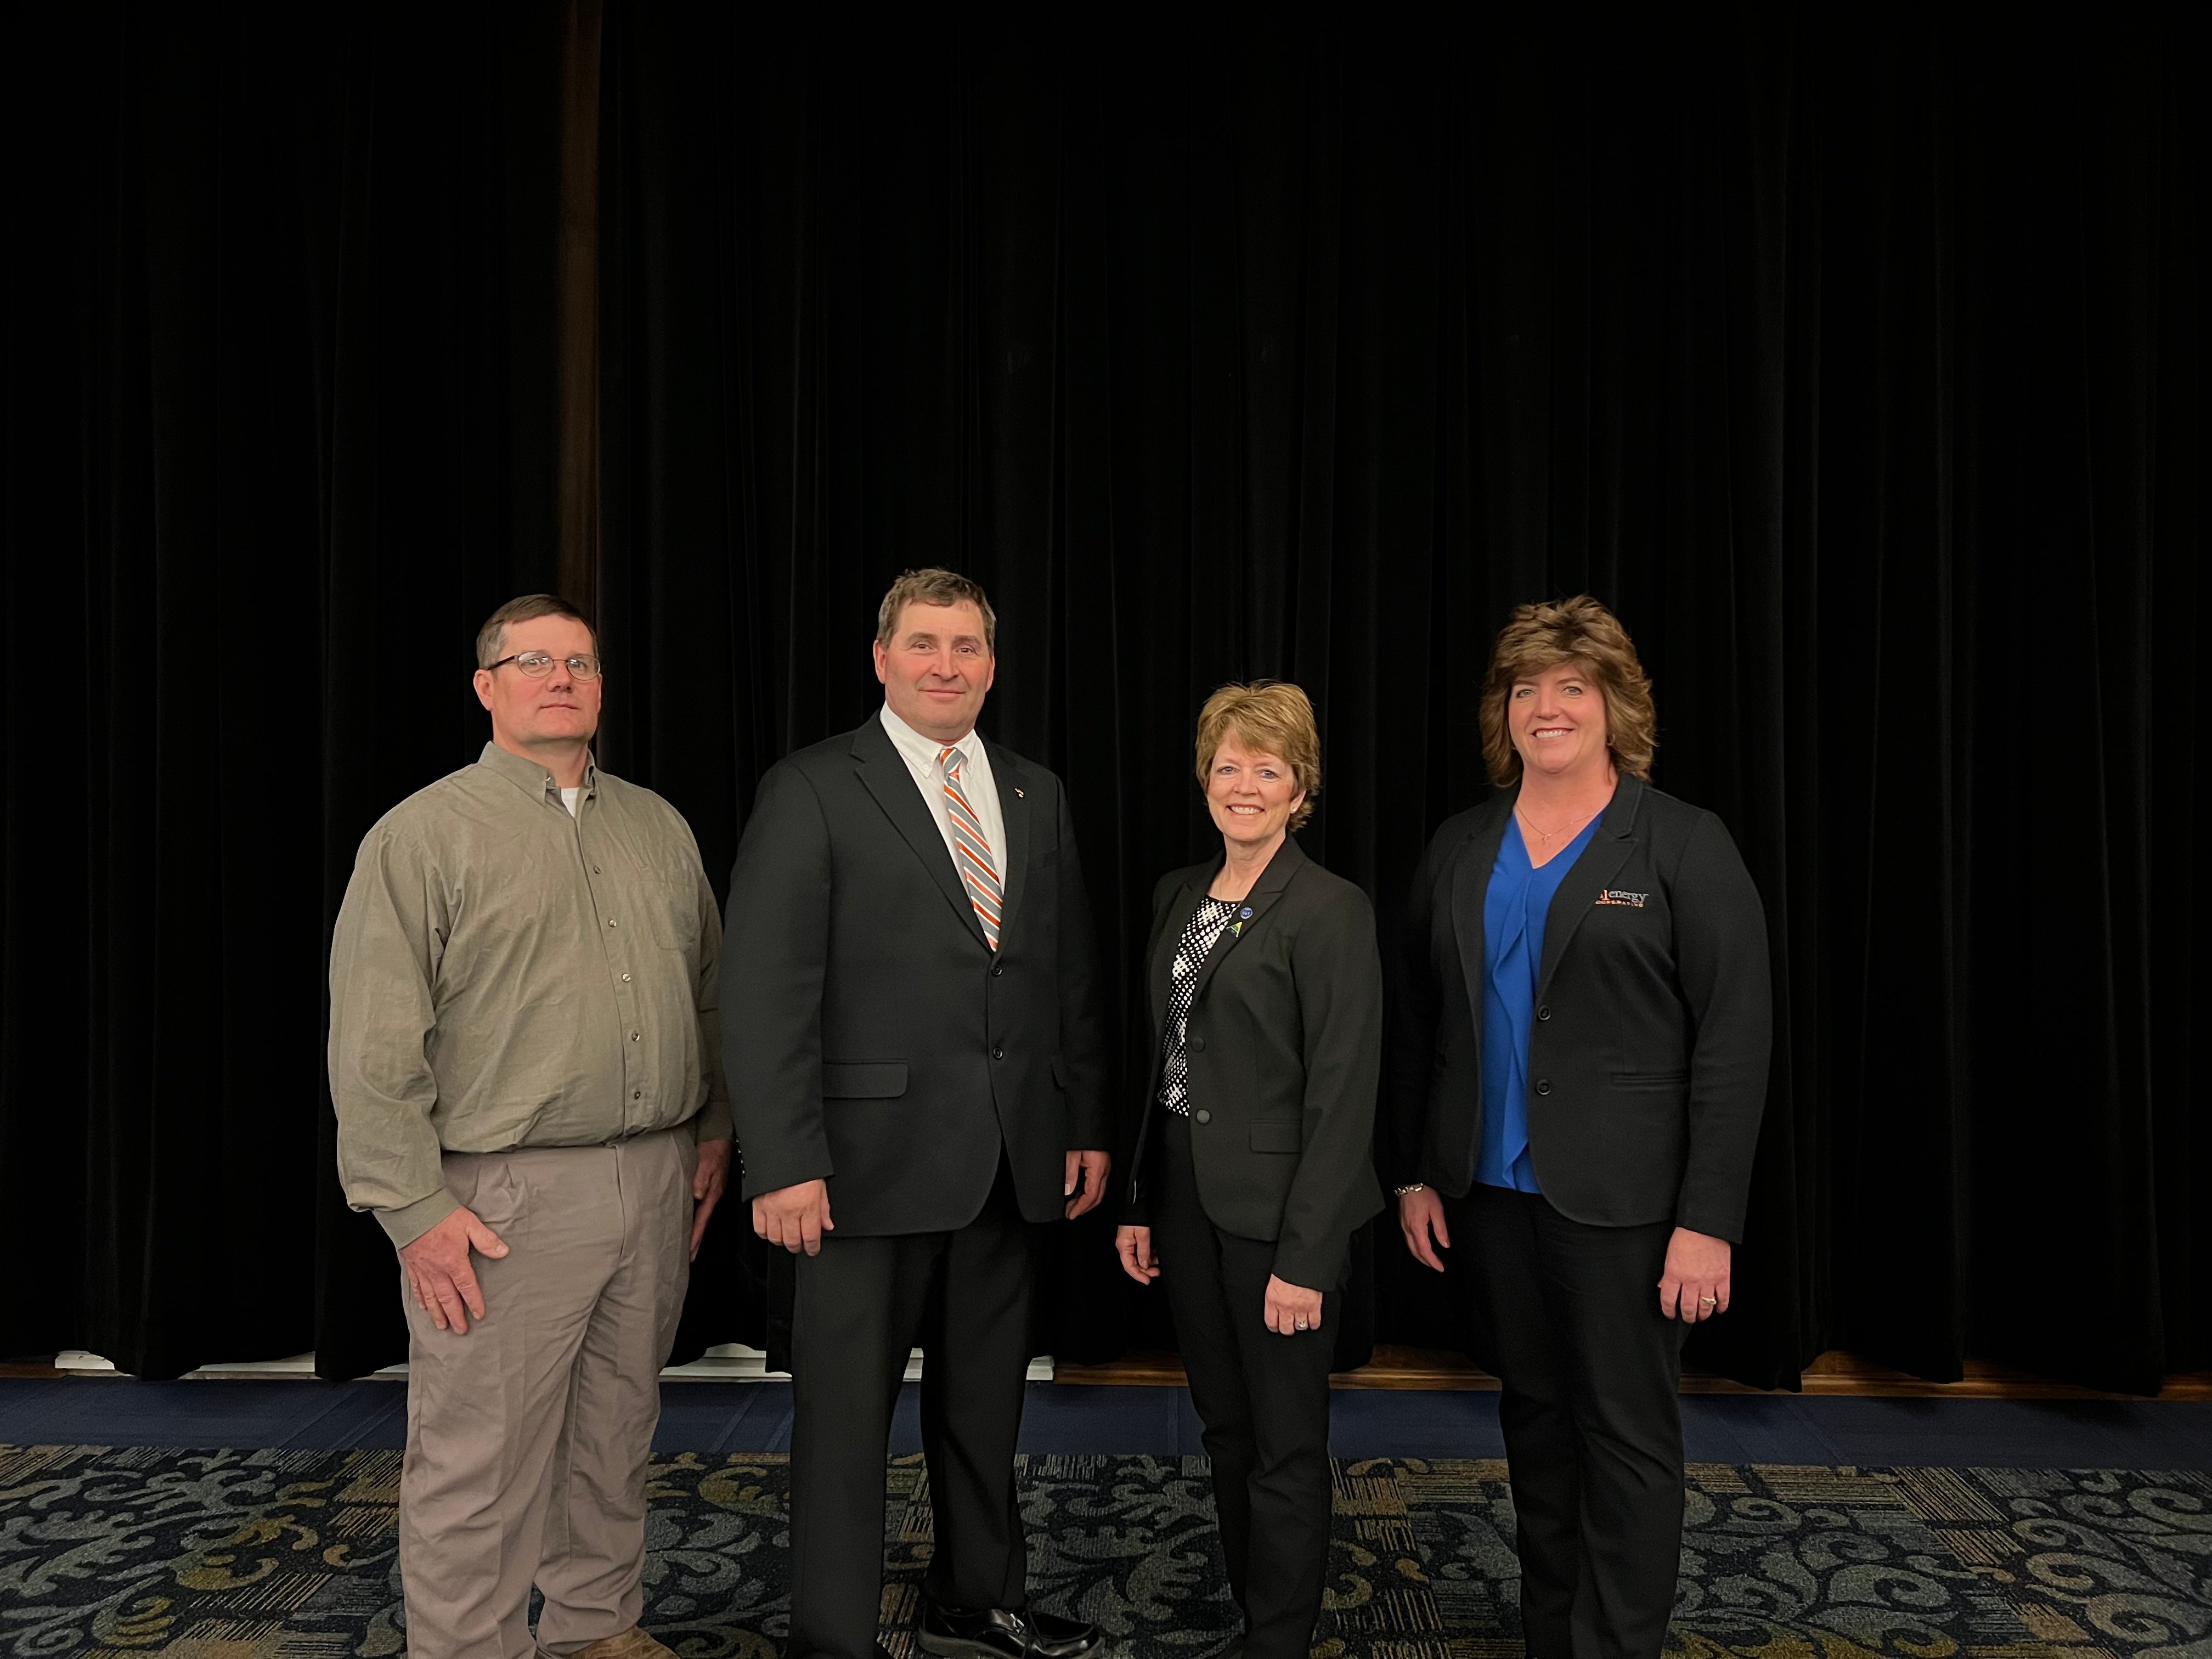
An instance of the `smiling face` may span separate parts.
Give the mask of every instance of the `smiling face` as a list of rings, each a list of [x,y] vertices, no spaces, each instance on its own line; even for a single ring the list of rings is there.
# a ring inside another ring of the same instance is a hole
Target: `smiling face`
[[[916,731],[945,744],[963,740],[974,729],[986,696],[994,681],[995,665],[981,610],[972,601],[947,605],[911,602],[903,605],[887,645],[879,640],[872,647],[875,667],[892,712]]]
[[[1245,748],[1233,730],[1219,743],[1206,776],[1206,793],[1210,813],[1226,841],[1248,848],[1262,846],[1286,833],[1289,819],[1304,800],[1305,792],[1297,784],[1291,767],[1272,752]]]
[[[1584,664],[1570,662],[1513,682],[1506,701],[1508,731],[1527,772],[1563,781],[1608,765],[1608,717],[1604,693]]]
[[[495,742],[511,751],[535,758],[535,751],[550,749],[569,750],[591,741],[600,714],[604,674],[587,680],[576,680],[566,665],[570,656],[597,654],[591,629],[573,617],[549,616],[509,623],[504,629],[497,656],[507,659],[526,652],[543,652],[554,659],[550,671],[543,678],[531,678],[513,661],[476,672],[473,681],[481,702],[490,714]]]

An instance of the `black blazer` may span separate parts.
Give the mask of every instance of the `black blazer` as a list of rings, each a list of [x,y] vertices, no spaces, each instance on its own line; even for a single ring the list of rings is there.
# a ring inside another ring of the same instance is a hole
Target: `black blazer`
[[[1537,1182],[1553,1207],[1577,1221],[1619,1227],[1663,1220],[1732,1241],[1740,1239],[1767,1080],[1771,1034],[1771,975],[1761,899],[1721,821],[1624,775],[1596,833],[1559,885],[1547,915],[1529,1057],[1528,1146]],[[1392,1036],[1392,1184],[1420,1182],[1462,1197],[1473,1182],[1482,1127],[1480,1048],[1486,888],[1517,792],[1507,791],[1441,825],[1416,872]]]
[[[1024,1217],[1041,1223],[1062,1215],[1065,1152],[1113,1146],[1091,919],[1065,794],[1058,777],[994,743],[987,747],[1005,821],[1000,948],[990,950],[933,817],[878,717],[855,731],[794,752],[764,777],[732,873],[722,958],[722,1031],[746,1197],[826,1176],[836,1231],[843,1237],[952,1230],[972,1221],[988,1199],[1005,1146]]]
[[[1188,1021],[1193,1154],[1200,1196],[1209,1219],[1228,1234],[1277,1243],[1274,1274],[1302,1289],[1335,1290],[1346,1269],[1352,1232],[1383,1206],[1370,1157],[1382,1040],[1382,986],[1371,906],[1360,889],[1308,860],[1293,839],[1286,839],[1246,898],[1241,934],[1224,931],[1199,974]],[[1124,1220],[1148,1225],[1143,1154],[1155,1118],[1175,952],[1186,924],[1223,863],[1220,856],[1164,877],[1157,887],[1148,958],[1153,1053],[1139,1104]]]

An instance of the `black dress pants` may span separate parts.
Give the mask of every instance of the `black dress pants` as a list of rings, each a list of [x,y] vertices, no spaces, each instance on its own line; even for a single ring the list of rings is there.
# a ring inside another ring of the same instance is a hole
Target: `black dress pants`
[[[1528,1659],[1654,1659],[1662,1646],[1676,1586],[1685,1500],[1679,1391],[1682,1326],[1660,1315],[1657,1291],[1673,1223],[1608,1229],[1565,1218],[1542,1196],[1476,1184],[1463,1200],[1444,1197],[1452,1273],[1464,1289],[1486,1359],[1502,1381],[1500,1413],[1516,1511],[1522,1623]]]
[[[826,1234],[819,1255],[797,1257],[792,1333],[793,1394],[790,1659],[872,1659],[883,1583],[887,1434],[911,1347],[925,1350],[921,1420],[934,1522],[934,1547],[923,1591],[934,1604],[958,1609],[1025,1607],[1025,1540],[1016,1498],[1014,1464],[1027,1370],[1036,1226],[1023,1219],[1003,1153],[997,1182],[979,1216],[957,1231],[865,1237]]]
[[[1187,1118],[1161,1109],[1153,1169],[1152,1237],[1212,1472],[1219,1528],[1232,1595],[1245,1617],[1247,1659],[1306,1659],[1322,1601],[1329,1546],[1332,1486],[1328,1459],[1329,1373],[1341,1300],[1336,1286],[1325,1287],[1322,1329],[1285,1337],[1266,1328],[1263,1301],[1277,1247],[1221,1231],[1206,1218],[1197,1191]]]

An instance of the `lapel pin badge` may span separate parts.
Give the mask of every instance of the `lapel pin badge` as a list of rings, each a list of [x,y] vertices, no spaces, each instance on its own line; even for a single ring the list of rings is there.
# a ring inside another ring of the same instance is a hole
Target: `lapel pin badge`
[[[1245,906],[1240,910],[1239,915],[1242,919],[1248,920],[1251,918],[1254,913],[1252,907]]]
[[[1018,799],[1025,799],[1025,795],[1024,791],[1020,787],[1017,787],[1014,792]]]

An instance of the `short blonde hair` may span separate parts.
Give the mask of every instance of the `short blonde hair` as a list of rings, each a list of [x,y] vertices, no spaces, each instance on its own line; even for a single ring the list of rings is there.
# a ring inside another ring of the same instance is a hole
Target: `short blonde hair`
[[[879,607],[877,642],[889,649],[903,607],[914,603],[947,607],[966,601],[976,605],[983,621],[987,649],[995,655],[995,614],[982,586],[969,578],[939,567],[902,572],[888,590]]]
[[[1497,638],[1480,708],[1480,724],[1486,762],[1492,781],[1503,789],[1518,782],[1523,771],[1521,758],[1511,740],[1505,709],[1514,684],[1549,669],[1573,663],[1584,666],[1606,700],[1609,746],[1617,768],[1648,782],[1656,741],[1656,718],[1651,688],[1626,628],[1603,604],[1586,594],[1557,601],[1523,605],[1515,610]]]
[[[1195,748],[1195,771],[1202,787],[1207,783],[1214,760],[1223,743],[1234,735],[1249,747],[1273,754],[1286,763],[1304,798],[1290,817],[1289,829],[1299,829],[1311,817],[1322,784],[1319,737],[1313,707],[1304,690],[1294,684],[1263,679],[1222,686],[1207,699],[1199,716]]]

